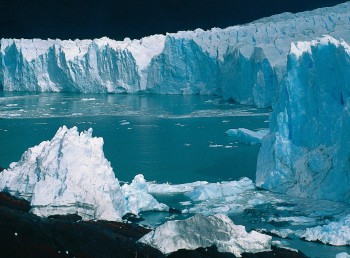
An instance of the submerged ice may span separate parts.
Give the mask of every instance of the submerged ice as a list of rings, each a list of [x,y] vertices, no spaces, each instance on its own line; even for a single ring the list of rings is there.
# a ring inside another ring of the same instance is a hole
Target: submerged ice
[[[131,212],[137,215],[140,211],[155,210],[168,210],[167,206],[159,203],[148,193],[146,183],[142,175],[137,175],[131,184],[120,187],[119,182],[114,173],[109,161],[104,156],[102,138],[92,137],[92,129],[79,133],[76,127],[69,129],[63,125],[50,141],[45,141],[34,147],[28,149],[23,155],[19,162],[11,163],[9,169],[3,171],[0,175],[0,191],[6,191],[15,196],[30,201],[33,213],[40,216],[46,216],[58,214],[78,214],[85,220],[97,219],[108,220],[120,220],[126,213]]]
[[[281,82],[287,72],[287,58],[291,42],[302,40],[310,40],[325,34],[346,40],[350,39],[349,31],[350,19],[349,2],[333,7],[295,14],[286,13],[259,20],[246,25],[230,27],[223,29],[214,28],[206,32],[200,29],[147,37],[137,40],[116,41],[106,38],[90,40],[78,40],[2,39],[0,57],[0,90],[11,91],[38,91],[55,92],[59,91],[82,92],[98,92],[133,93],[142,91],[169,94],[214,94],[222,96],[226,99],[232,99],[239,103],[265,107],[270,106],[279,90]]]

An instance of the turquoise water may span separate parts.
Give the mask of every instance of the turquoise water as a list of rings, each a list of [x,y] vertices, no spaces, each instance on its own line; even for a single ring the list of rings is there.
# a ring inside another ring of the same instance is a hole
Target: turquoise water
[[[225,134],[228,129],[242,127],[252,129],[268,128],[269,110],[259,110],[223,101],[219,99],[199,96],[133,95],[77,94],[60,93],[38,94],[8,93],[1,93],[0,104],[0,141],[5,148],[0,148],[0,166],[7,168],[11,162],[19,160],[23,152],[28,148],[38,144],[42,141],[51,139],[59,127],[63,125],[68,127],[77,126],[81,131],[92,127],[96,136],[104,138],[104,150],[106,158],[110,161],[118,179],[122,181],[131,181],[136,174],[142,173],[148,181],[179,183],[191,182],[198,180],[205,180],[213,182],[238,179],[244,176],[255,178],[256,161],[259,147],[239,144]]]
[[[104,138],[104,150],[106,158],[110,161],[118,179],[123,182],[130,182],[136,174],[143,173],[147,181],[182,183],[204,180],[212,182],[227,180],[235,180],[245,176],[254,180],[259,146],[239,144],[225,134],[228,129],[241,127],[254,130],[268,128],[269,109],[257,109],[228,102],[215,97],[166,95],[122,95],[55,93],[10,93],[0,92],[0,166],[6,168],[12,161],[18,161],[25,150],[45,140],[51,139],[59,127],[65,125],[69,127],[77,126],[80,131],[92,127],[96,136]],[[258,190],[258,193],[266,196],[272,201],[230,216],[236,224],[245,225],[248,230],[265,228],[270,229],[287,227],[295,231],[309,226],[303,225],[281,224],[277,225],[267,222],[270,217],[280,217],[307,216],[323,209],[329,211],[332,217],[341,216],[350,212],[350,206],[345,204],[293,198],[286,196],[276,196],[266,191]],[[302,241],[298,239],[274,239],[289,247],[301,250],[311,257],[335,257],[336,254],[344,251],[350,253],[350,247],[338,247]],[[154,226],[171,219],[183,219],[194,214],[171,214],[163,212],[146,212],[140,215],[147,220],[141,223]],[[157,199],[179,210],[195,205],[195,201],[188,207],[183,206],[180,202],[189,201],[189,197],[182,194],[173,195],[154,195]],[[280,209],[287,205],[295,208],[291,210]],[[325,220],[321,215],[315,218]]]

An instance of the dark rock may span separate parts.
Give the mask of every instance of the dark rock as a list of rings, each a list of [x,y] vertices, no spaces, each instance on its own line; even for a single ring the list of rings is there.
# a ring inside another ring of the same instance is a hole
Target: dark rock
[[[31,208],[30,204],[28,201],[14,197],[9,194],[4,192],[0,192],[0,206],[4,206],[8,208],[13,209],[24,212],[29,212],[29,211]]]
[[[124,220],[126,220],[132,222],[139,222],[144,220],[144,219],[132,213],[128,213],[121,218]]]
[[[279,235],[268,231],[256,229],[253,229],[256,231],[260,233],[274,237],[280,238],[283,239],[292,239],[289,237],[282,237]]]
[[[165,257],[159,250],[137,242],[136,241],[151,230],[135,225],[118,222],[104,221],[76,221],[78,215],[57,216],[53,216],[49,219],[41,218],[28,212],[28,207],[24,213],[21,205],[17,205],[17,201],[24,202],[4,193],[0,193],[1,198],[0,207],[0,251],[1,257],[59,257],[63,256],[70,257]]]
[[[0,167],[0,171],[1,173],[4,169],[5,168]]]
[[[227,258],[233,258],[237,257],[234,254],[230,253],[226,253],[220,252],[218,251],[216,246],[215,245],[205,248],[198,248],[194,250],[191,250],[181,249],[175,252],[171,253],[168,257],[169,258],[212,258],[216,257]]]
[[[177,251],[170,254],[167,258],[202,258],[232,258],[237,257],[231,253],[227,253],[219,252],[214,244],[213,246],[205,248],[198,248],[194,250],[189,250],[181,249]],[[253,254],[251,253],[243,253],[241,258],[268,258],[272,257],[277,258],[308,258],[303,253],[299,252],[292,251],[288,249],[280,248],[272,245],[272,250],[267,252],[262,252]]]
[[[272,246],[271,251],[267,252],[255,253],[257,254],[246,253],[242,254],[242,258],[268,258],[272,257],[277,258],[308,258],[306,255],[299,251],[294,251],[287,249],[274,246]]]
[[[66,215],[54,215],[48,216],[48,219],[67,220],[69,221],[76,222],[82,220],[82,217],[77,214],[68,214]]]

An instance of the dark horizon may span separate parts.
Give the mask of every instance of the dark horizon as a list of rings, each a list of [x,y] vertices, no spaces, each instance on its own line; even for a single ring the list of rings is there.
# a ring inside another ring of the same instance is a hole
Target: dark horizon
[[[75,1],[67,0],[57,1],[39,0],[30,2],[23,0],[0,0],[0,38],[33,38],[86,39],[99,38],[105,36],[118,40],[122,40],[126,37],[133,39],[155,34],[164,34],[168,32],[176,32],[182,30],[193,30],[197,28],[208,29],[215,27],[224,28],[230,26],[247,23],[257,19],[285,12],[299,12],[339,4],[347,1],[335,0],[313,0],[305,1],[297,0],[293,1],[261,0],[224,0],[220,1],[204,0],[147,0],[106,0],[101,3],[90,0],[79,0]]]

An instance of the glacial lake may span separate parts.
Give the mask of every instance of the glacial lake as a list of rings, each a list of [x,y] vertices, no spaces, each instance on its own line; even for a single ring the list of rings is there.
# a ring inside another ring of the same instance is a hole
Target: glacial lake
[[[268,116],[271,110],[260,110],[224,101],[218,98],[188,95],[183,96],[175,95],[139,95],[46,93],[38,94],[6,93],[2,92],[0,96],[0,141],[5,148],[0,149],[0,166],[6,168],[12,161],[18,161],[25,150],[45,140],[51,139],[59,127],[65,125],[69,128],[76,125],[80,131],[93,128],[93,136],[103,137],[105,157],[110,161],[118,180],[130,182],[136,174],[142,173],[148,181],[183,183],[204,180],[211,182],[239,179],[244,176],[254,179],[255,175],[256,163],[259,147],[246,145],[238,143],[224,133],[231,128],[246,128],[254,130],[268,127]]]
[[[130,95],[55,93],[14,93],[0,92],[0,166],[6,168],[14,161],[18,161],[25,150],[45,140],[50,140],[61,125],[69,127],[77,126],[80,131],[94,128],[93,136],[103,137],[105,156],[110,162],[120,183],[129,182],[138,174],[142,173],[147,181],[177,184],[198,181],[218,182],[248,177],[254,181],[259,146],[241,144],[225,134],[227,130],[233,128],[247,128],[253,130],[268,128],[270,109],[258,109],[229,102],[217,97],[190,95]],[[295,231],[326,223],[327,219],[333,219],[350,213],[349,205],[340,203],[294,198],[257,189],[243,194],[241,205],[245,206],[258,196],[264,203],[250,207],[241,212],[228,214],[235,223],[246,226],[248,230],[255,229],[264,229],[271,230],[288,229]],[[227,205],[222,199],[211,202],[192,202],[185,194],[175,194],[167,195],[157,194],[156,199],[178,210],[197,208],[210,212],[223,211]],[[285,239],[274,237],[274,241],[280,241],[282,245],[301,250],[310,257],[332,257],[341,252],[350,252],[350,247],[338,247],[302,241],[298,238]],[[164,212],[145,212],[140,215],[145,218],[144,225],[155,226],[172,219],[184,219],[194,213],[172,214]],[[288,219],[283,221],[278,218]]]

